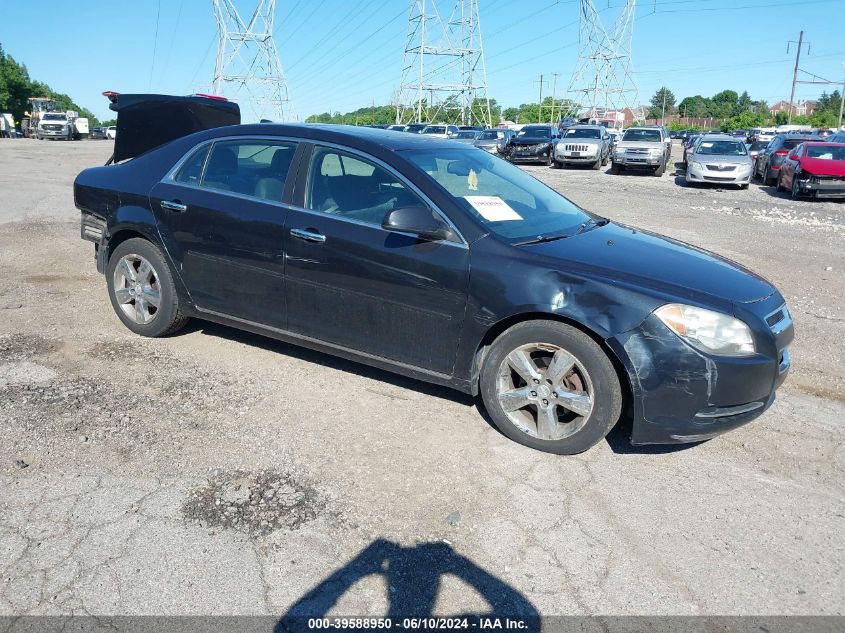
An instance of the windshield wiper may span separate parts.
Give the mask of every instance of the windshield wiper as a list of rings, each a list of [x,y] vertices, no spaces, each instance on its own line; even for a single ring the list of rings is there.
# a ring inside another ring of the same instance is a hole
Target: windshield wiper
[[[518,242],[511,244],[514,246],[521,246],[525,245],[541,243],[553,241],[570,237],[570,235],[566,234],[560,235],[541,235],[534,238]]]

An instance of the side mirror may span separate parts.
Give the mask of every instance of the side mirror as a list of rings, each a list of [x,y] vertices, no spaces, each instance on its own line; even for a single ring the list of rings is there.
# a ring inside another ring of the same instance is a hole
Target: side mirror
[[[382,228],[388,231],[414,234],[423,239],[434,241],[443,240],[450,240],[454,238],[453,232],[449,226],[429,208],[422,206],[408,206],[397,208],[387,213],[382,222]]]

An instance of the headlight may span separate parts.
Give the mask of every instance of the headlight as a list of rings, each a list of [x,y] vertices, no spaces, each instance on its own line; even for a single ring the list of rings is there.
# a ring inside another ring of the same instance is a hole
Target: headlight
[[[755,353],[755,346],[750,329],[744,322],[725,314],[696,307],[679,304],[666,304],[654,312],[662,322],[685,341],[698,350],[716,355],[733,356],[747,356]]]
[[[694,168],[697,169],[703,169],[703,164],[696,161],[688,161],[689,166]]]
[[[663,150],[655,148],[650,148],[649,150],[649,154],[654,156],[663,154]]]

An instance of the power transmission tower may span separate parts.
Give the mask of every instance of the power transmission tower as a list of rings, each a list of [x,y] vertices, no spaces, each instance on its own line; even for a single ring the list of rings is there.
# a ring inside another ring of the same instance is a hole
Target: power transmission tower
[[[407,36],[396,113],[396,123],[445,121],[449,123],[493,125],[487,91],[487,79],[477,0],[410,0]],[[450,14],[441,13],[438,4],[450,6]]]
[[[579,57],[568,88],[566,97],[568,102],[563,110],[566,115],[576,117],[581,116],[605,120],[611,118],[613,124],[622,124],[624,120],[619,119],[625,108],[635,109],[639,97],[631,65],[631,50],[636,0],[626,0],[610,30],[605,28],[592,0],[580,0]]]
[[[242,109],[250,111],[254,120],[295,121],[297,117],[290,99],[287,84],[274,39],[274,21],[276,0],[259,0],[252,14],[239,12],[236,0],[212,0],[215,18],[218,26],[218,47],[212,89],[214,93],[238,102]],[[242,16],[251,16],[246,21]]]

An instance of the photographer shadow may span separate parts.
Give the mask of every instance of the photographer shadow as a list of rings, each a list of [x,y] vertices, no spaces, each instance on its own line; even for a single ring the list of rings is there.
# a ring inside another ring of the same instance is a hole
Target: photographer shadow
[[[453,614],[449,618],[467,618],[471,621],[481,618],[520,619],[524,624],[523,632],[539,631],[539,614],[531,602],[517,590],[453,550],[449,544],[441,542],[426,543],[405,547],[384,539],[375,540],[344,566],[338,569],[299,599],[277,622],[274,633],[308,630],[308,619],[326,617],[342,596],[359,580],[376,575],[382,576],[388,589],[388,611],[384,616],[396,622],[407,617],[421,618],[432,617],[442,577],[446,575],[454,576],[473,588],[484,598],[490,607],[488,611]]]

